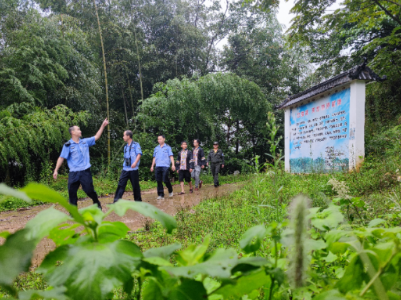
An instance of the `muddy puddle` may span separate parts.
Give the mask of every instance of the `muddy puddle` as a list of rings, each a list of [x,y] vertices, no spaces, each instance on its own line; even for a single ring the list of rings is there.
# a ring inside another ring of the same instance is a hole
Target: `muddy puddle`
[[[168,198],[168,191],[165,189],[165,200],[156,200],[157,196],[156,189],[146,191],[142,193],[142,201],[152,204],[170,215],[174,215],[177,211],[199,204],[202,200],[220,197],[231,193],[239,188],[241,184],[227,184],[216,188],[212,185],[205,185],[198,191],[193,193],[189,193],[189,188],[186,186],[184,195],[177,195],[182,189],[177,185],[173,186],[174,197]],[[5,231],[13,232],[23,228],[28,221],[36,216],[39,212],[52,206],[52,204],[46,204],[16,211],[0,212],[0,232]],[[122,218],[113,213],[108,216],[105,220],[112,221],[119,221],[123,222],[133,231],[145,226],[146,219],[138,213],[129,210]],[[50,239],[43,239],[37,247],[33,259],[33,266],[38,266],[46,255],[56,247]],[[100,198],[104,213],[109,209],[105,206],[112,203],[114,198],[112,196]],[[79,209],[93,204],[91,199],[85,199],[78,202]],[[128,200],[133,200],[132,192],[126,192],[122,198]],[[65,212],[65,210],[61,207],[55,204],[55,208]],[[5,241],[0,237],[0,245]]]

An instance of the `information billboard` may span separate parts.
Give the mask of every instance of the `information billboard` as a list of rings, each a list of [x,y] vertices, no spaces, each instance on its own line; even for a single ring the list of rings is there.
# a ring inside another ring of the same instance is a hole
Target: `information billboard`
[[[350,88],[341,91],[295,108],[291,108],[290,113],[290,169],[291,173],[329,172],[349,169],[349,140],[353,138],[353,133],[349,130],[350,92]]]

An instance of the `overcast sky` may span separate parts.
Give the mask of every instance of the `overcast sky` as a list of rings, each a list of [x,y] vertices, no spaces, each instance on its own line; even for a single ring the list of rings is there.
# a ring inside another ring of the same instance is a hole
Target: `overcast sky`
[[[295,16],[292,14],[290,14],[290,10],[293,6],[294,2],[294,0],[290,0],[287,2],[283,0],[281,0],[280,3],[279,10],[277,16],[278,21],[282,24],[286,26],[285,27],[284,31],[285,31],[289,28],[291,19]]]

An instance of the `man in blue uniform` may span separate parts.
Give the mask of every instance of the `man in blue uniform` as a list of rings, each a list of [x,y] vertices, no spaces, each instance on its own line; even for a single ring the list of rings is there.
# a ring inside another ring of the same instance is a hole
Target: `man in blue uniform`
[[[139,173],[138,169],[142,152],[139,143],[133,141],[133,134],[131,130],[126,130],[123,135],[123,140],[127,143],[124,148],[124,156],[123,169],[121,173],[117,189],[115,195],[114,199],[114,203],[116,202],[123,196],[128,180],[130,180],[133,188],[134,200],[137,201],[141,201],[141,194],[139,182]]]
[[[62,151],[58,160],[52,177],[57,181],[58,171],[65,159],[66,159],[70,171],[69,174],[68,183],[69,203],[76,206],[78,201],[77,192],[81,184],[84,191],[101,210],[101,204],[94,189],[92,175],[90,170],[91,164],[90,165],[89,147],[95,145],[95,143],[101,136],[105,128],[109,123],[106,117],[95,136],[89,138],[81,139],[82,134],[80,128],[77,126],[73,126],[69,128],[71,139],[63,146]]]
[[[159,146],[155,147],[153,157],[152,165],[149,171],[153,172],[156,165],[155,172],[155,176],[157,183],[158,200],[164,199],[164,194],[163,181],[167,187],[169,193],[169,197],[173,197],[173,189],[169,178],[169,174],[170,162],[172,166],[171,168],[175,172],[175,168],[173,154],[170,146],[165,143],[165,139],[164,135],[159,135],[158,140]]]

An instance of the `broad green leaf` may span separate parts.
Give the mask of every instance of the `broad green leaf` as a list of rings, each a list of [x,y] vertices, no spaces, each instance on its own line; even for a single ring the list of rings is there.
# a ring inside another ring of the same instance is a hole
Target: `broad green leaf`
[[[171,292],[168,297],[169,300],[202,300],[207,299],[207,293],[202,283],[201,282],[189,279],[183,278],[178,286],[175,287]]]
[[[84,224],[84,220],[78,212],[77,207],[68,203],[68,201],[57,192],[42,184],[34,183],[30,183],[25,187],[21,191],[26,193],[30,198],[42,201],[43,202],[59,204],[63,207],[69,212],[76,222]]]
[[[264,258],[256,256],[257,257],[244,257],[240,259],[239,259],[237,264],[232,270],[232,274],[234,274],[239,271],[244,273],[247,272],[252,271],[261,267],[268,264],[268,260]]]
[[[327,232],[326,232],[324,236],[327,244],[329,245],[332,243],[336,242],[341,238],[350,233],[342,230],[337,230],[333,229],[335,230],[331,230]]]
[[[169,261],[163,258],[159,257],[156,256],[156,257],[143,258],[142,260],[151,264],[159,266],[173,266]]]
[[[221,286],[221,283],[213,278],[207,277],[203,280],[203,284],[208,294],[212,293],[215,290]]]
[[[157,279],[152,277],[149,277],[147,281],[144,284],[142,294],[143,300],[155,300],[168,299],[164,297],[163,296],[162,290],[160,284],[158,284]]]
[[[328,248],[332,253],[337,254],[341,254],[345,253],[348,249],[349,248],[349,244],[348,243],[338,242],[333,242]]]
[[[379,258],[380,262],[380,267],[384,267],[388,262],[392,256],[394,249],[396,249],[396,246],[394,242],[389,242],[385,243],[380,243],[374,246],[372,250],[377,253],[377,257]]]
[[[337,282],[335,286],[342,292],[345,293],[348,291],[353,291],[351,290],[359,289],[363,281],[364,267],[359,255],[355,255],[351,260],[351,261],[347,267],[342,278]]]
[[[58,246],[59,246],[67,244],[71,244],[75,243],[80,236],[80,232],[77,229],[82,225],[78,223],[71,224],[67,223],[63,223],[51,230],[49,234],[49,238],[53,240],[57,247]]]
[[[235,285],[228,284],[216,290],[212,295],[222,295],[225,299],[240,299],[244,295],[251,293],[254,290],[266,285],[269,285],[271,282],[270,276],[266,274],[264,270],[260,270],[247,275],[241,277],[237,280]]]
[[[313,298],[315,300],[344,300],[348,299],[344,297],[339,291],[335,289],[336,290],[330,290],[322,293],[318,295]]]
[[[330,251],[329,250],[329,254],[325,257],[321,259],[325,261],[328,263],[330,263],[336,261],[338,257]]]
[[[173,244],[157,248],[152,248],[147,250],[143,253],[144,257],[148,258],[151,257],[160,257],[166,259],[168,259],[172,253],[181,248],[181,244],[180,244],[174,243],[176,244]]]
[[[11,286],[16,276],[18,276],[22,272],[28,271],[31,264],[32,255],[36,245],[34,241],[26,238],[27,230],[24,229],[17,232],[8,236],[4,244],[0,246],[0,286]]]
[[[57,210],[52,207],[52,208],[47,209],[40,212],[32,219],[27,223],[25,228],[28,230],[27,237],[29,239],[34,239],[38,241],[47,236],[48,236],[52,229],[56,228],[59,224],[68,220],[72,220],[69,216],[62,212]]]
[[[101,224],[98,228],[98,241],[103,243],[110,242],[120,239],[125,237],[128,231],[130,230],[124,223],[120,222],[111,222],[105,221],[101,223]]]
[[[177,253],[178,255],[177,260],[181,265],[186,266],[191,266],[203,261],[204,254],[206,253],[208,246],[210,242],[210,236],[206,236],[202,244],[198,245],[191,245],[185,249],[182,250]]]
[[[331,205],[326,209],[316,215],[316,217],[312,218],[311,221],[312,225],[319,229],[319,230],[326,231],[328,227],[329,228],[334,228],[338,226],[342,221],[343,223],[344,218],[341,212],[340,211],[340,207],[336,205]]]
[[[66,295],[73,299],[107,299],[112,296],[114,288],[124,285],[130,286],[128,283],[133,280],[132,273],[140,263],[142,256],[140,249],[133,243],[128,241],[119,240],[114,242],[105,244],[91,243],[87,243],[62,246],[51,253],[45,259],[38,271],[43,272],[48,283],[53,286],[64,286],[67,288]],[[55,263],[60,259],[63,263],[55,268]]]
[[[150,204],[143,202],[137,202],[120,199],[119,201],[109,206],[112,211],[114,211],[117,215],[122,216],[126,213],[126,211],[130,209],[135,211],[147,217],[149,217],[158,221],[166,228],[168,233],[171,233],[177,226],[175,219],[171,216]]]
[[[355,198],[351,199],[351,200],[354,206],[355,205],[356,207],[363,208],[365,206],[365,202],[364,201],[359,198],[361,197],[359,197]]]
[[[239,242],[240,247],[247,253],[251,253],[257,251],[260,247],[263,240],[266,234],[266,229],[264,225],[258,225],[249,229],[243,234],[241,239]]]
[[[188,278],[194,278],[196,275],[201,274],[222,279],[226,278],[230,278],[231,274],[231,269],[235,267],[238,261],[237,257],[237,253],[232,249],[217,249],[215,253],[206,261],[202,263],[197,264],[193,266],[173,267],[162,267],[161,269],[165,270],[169,273],[173,275]]]
[[[100,210],[96,204],[95,204],[79,209],[79,213],[80,213],[85,221],[86,225],[87,224],[94,229],[95,228],[101,224],[105,216],[105,214]]]
[[[0,183],[0,194],[2,194],[6,196],[11,196],[25,201],[29,203],[33,202],[32,201],[31,198],[28,197],[26,193],[19,191],[7,186],[5,183]]]
[[[318,240],[308,239],[307,244],[306,242],[306,246],[308,250],[308,251],[317,250],[325,249],[327,246],[327,245],[324,241],[320,239]]]
[[[378,225],[386,222],[385,220],[380,218],[376,218],[376,219],[371,220],[368,225],[368,227],[376,227]]]
[[[69,300],[69,298],[64,294],[67,288],[63,287],[59,287],[57,288],[52,289],[41,291],[43,290],[31,290],[19,292],[19,299],[22,300],[34,300],[38,299],[51,300]]]

